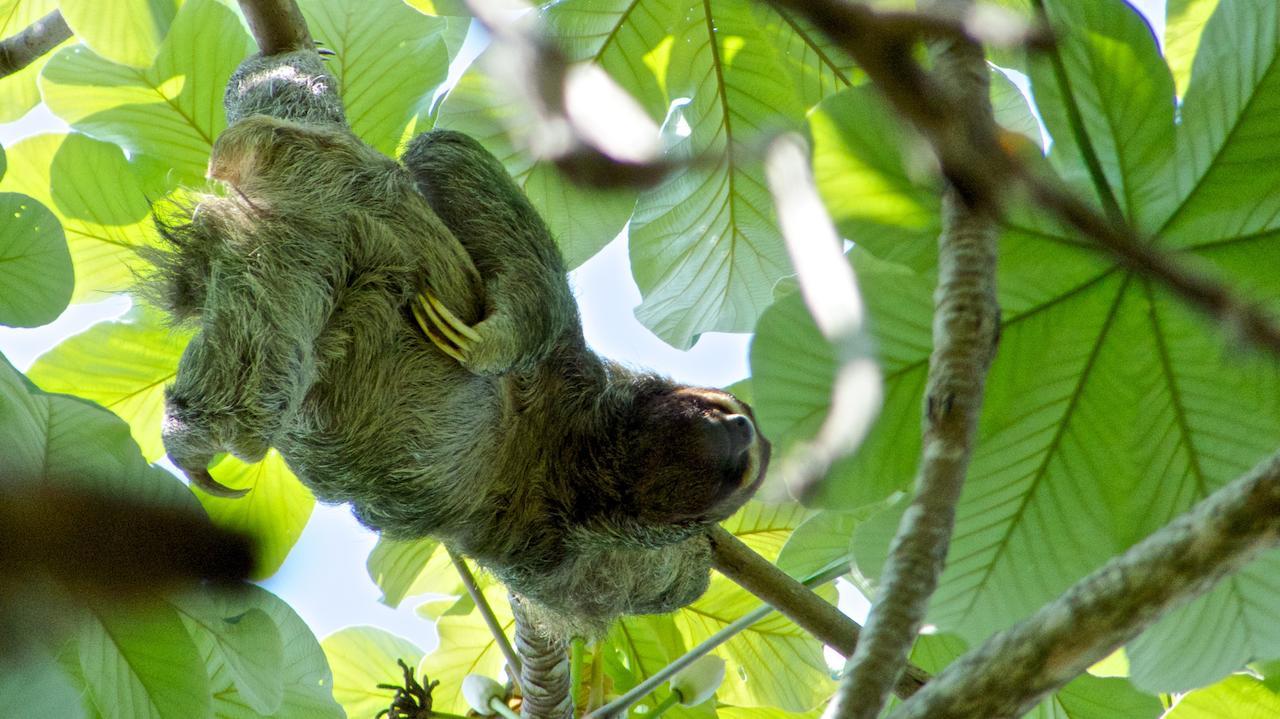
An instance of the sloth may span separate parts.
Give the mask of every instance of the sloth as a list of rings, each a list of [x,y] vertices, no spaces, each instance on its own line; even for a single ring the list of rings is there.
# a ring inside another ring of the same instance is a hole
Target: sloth
[[[165,394],[164,445],[173,462],[203,491],[224,496],[240,495],[212,479],[206,466],[225,451],[252,463],[273,447],[321,502],[349,503],[360,522],[390,538],[432,537],[472,558],[531,604],[541,623],[559,632],[598,637],[618,615],[669,612],[698,598],[709,582],[710,547],[705,530],[738,509],[762,482],[770,444],[758,434],[751,408],[724,390],[688,386],[599,357],[587,347],[559,251],[547,227],[498,160],[466,134],[436,130],[412,139],[399,163],[360,141],[347,126],[334,84],[316,53],[304,51],[247,59],[230,79],[225,100],[229,124],[214,145],[208,171],[216,190],[156,215],[160,237],[149,295],[175,319],[198,327]]]

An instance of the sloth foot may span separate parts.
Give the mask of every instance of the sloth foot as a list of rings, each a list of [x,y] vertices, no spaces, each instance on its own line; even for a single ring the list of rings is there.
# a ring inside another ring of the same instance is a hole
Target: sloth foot
[[[441,351],[465,365],[469,354],[475,345],[480,339],[480,335],[471,327],[457,317],[434,296],[429,289],[424,289],[415,299],[412,305],[413,314],[420,327],[426,335]]]

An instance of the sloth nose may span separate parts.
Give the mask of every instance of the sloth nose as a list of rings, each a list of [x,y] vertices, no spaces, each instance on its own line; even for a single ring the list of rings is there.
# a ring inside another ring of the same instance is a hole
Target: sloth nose
[[[731,448],[734,454],[740,454],[748,450],[755,438],[755,429],[750,419],[743,415],[737,414],[726,415],[723,421],[729,435]]]

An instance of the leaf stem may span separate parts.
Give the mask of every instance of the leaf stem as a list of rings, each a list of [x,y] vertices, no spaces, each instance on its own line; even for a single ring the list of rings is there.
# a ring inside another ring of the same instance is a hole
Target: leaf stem
[[[508,639],[491,607],[476,583],[474,576],[463,559],[446,545],[446,550],[466,590],[478,609],[507,663],[507,676],[515,686],[520,687],[521,665],[520,659]]]

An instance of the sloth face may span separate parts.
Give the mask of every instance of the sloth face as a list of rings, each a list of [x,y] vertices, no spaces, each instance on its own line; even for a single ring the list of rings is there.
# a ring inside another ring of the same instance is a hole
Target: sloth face
[[[763,480],[769,459],[770,444],[759,434],[751,408],[730,394],[719,390],[685,387],[656,395],[643,402],[633,466],[640,470],[632,474],[632,507],[639,511],[641,520],[675,524],[713,522],[726,518],[747,501]]]

